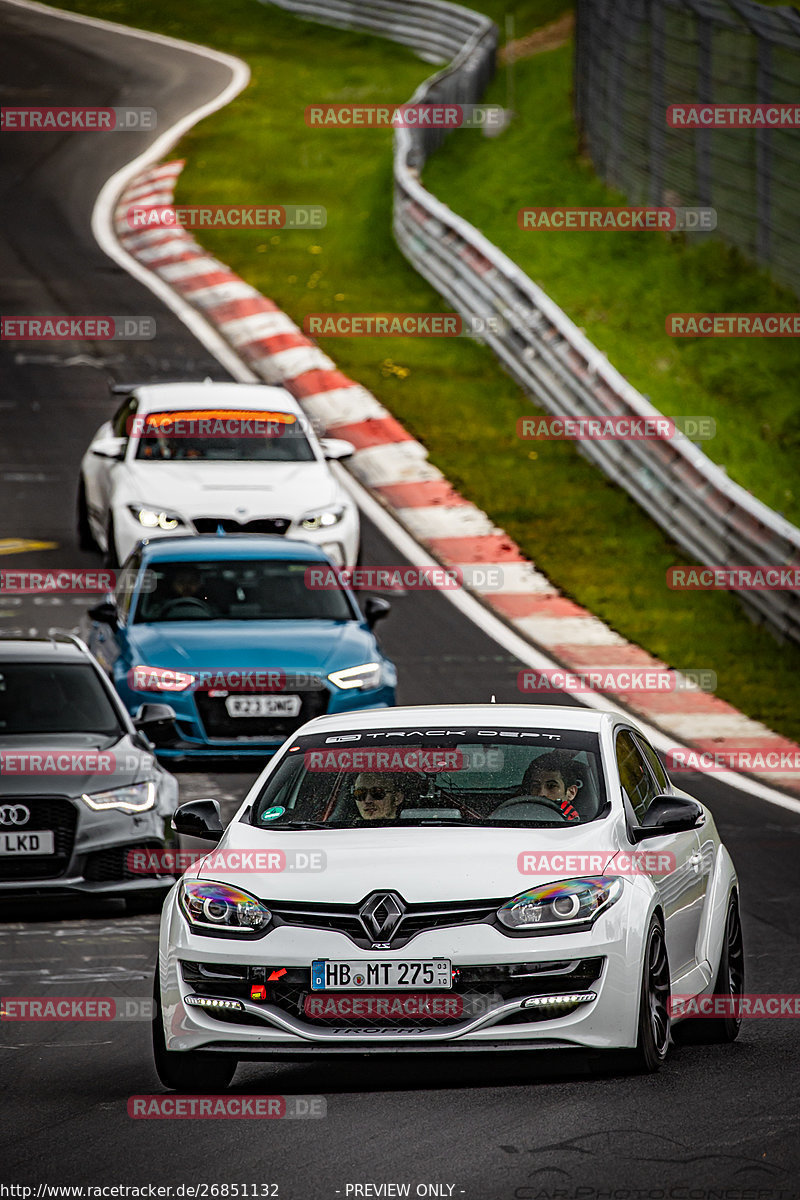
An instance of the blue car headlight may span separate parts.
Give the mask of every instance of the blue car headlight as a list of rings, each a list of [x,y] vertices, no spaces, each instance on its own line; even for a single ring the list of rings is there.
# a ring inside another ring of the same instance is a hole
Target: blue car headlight
[[[501,924],[512,931],[535,932],[545,929],[552,932],[591,924],[600,914],[611,906],[622,895],[623,883],[621,877],[600,876],[565,880],[546,884],[517,895],[498,910],[497,917]]]
[[[373,661],[330,673],[327,678],[337,687],[344,690],[358,689],[365,690],[377,688],[381,684],[383,676],[383,669],[381,663]]]
[[[193,931],[199,933],[222,931],[234,934],[245,934],[259,932],[266,928],[271,919],[271,913],[257,898],[228,884],[215,881],[182,880],[180,885],[179,904],[182,912]]]

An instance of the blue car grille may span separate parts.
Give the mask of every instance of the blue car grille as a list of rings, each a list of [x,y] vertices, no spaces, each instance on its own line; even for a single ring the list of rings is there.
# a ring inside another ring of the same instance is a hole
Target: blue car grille
[[[259,716],[231,717],[227,711],[226,704],[227,696],[239,695],[250,697],[254,693],[229,691],[225,696],[213,696],[205,692],[195,692],[198,714],[206,735],[209,739],[266,738],[286,737],[303,724],[315,717],[324,715],[328,710],[329,693],[325,687],[314,690],[292,690],[291,694],[301,696],[301,707],[297,716]],[[283,695],[289,689],[287,680],[287,688],[275,695]],[[270,694],[266,688],[264,694]]]

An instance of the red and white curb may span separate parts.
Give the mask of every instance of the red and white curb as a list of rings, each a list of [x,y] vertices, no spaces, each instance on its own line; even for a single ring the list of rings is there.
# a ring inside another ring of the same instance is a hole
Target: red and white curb
[[[115,208],[114,226],[121,246],[203,315],[258,377],[270,384],[283,386],[297,399],[319,432],[351,441],[357,448],[348,468],[386,507],[415,540],[436,560],[470,574],[471,567],[497,568],[502,582],[468,589],[519,634],[571,672],[616,669],[665,671],[667,665],[620,636],[596,617],[560,593],[489,516],[461,496],[428,459],[427,451],[365,388],[348,378],[277,306],[203,250],[183,227],[131,229],[126,216],[134,201],[137,209],[170,206],[183,161],[174,161],[145,170],[124,191]],[[612,690],[603,693],[686,746],[714,752],[746,749],[755,754],[800,753],[800,747],[679,676],[680,689],[661,693]],[[800,792],[800,772],[751,771],[747,773],[791,792]]]

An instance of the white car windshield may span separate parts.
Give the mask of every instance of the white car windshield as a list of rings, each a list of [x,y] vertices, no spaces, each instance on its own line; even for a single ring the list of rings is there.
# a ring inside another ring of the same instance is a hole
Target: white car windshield
[[[135,418],[141,428],[135,455],[136,461],[169,462],[208,461],[315,462],[313,450],[299,421],[292,414],[233,410],[186,410],[148,413],[142,418]]]
[[[605,811],[606,803],[597,736],[582,732],[485,731],[464,729],[439,731],[397,730],[319,735],[297,738],[251,808],[250,822],[262,829],[443,825],[569,826],[594,820]]]

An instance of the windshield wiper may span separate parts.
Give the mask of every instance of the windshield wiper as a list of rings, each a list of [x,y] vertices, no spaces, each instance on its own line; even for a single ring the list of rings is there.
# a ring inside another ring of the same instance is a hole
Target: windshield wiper
[[[293,820],[291,821],[281,822],[280,824],[270,822],[269,825],[257,825],[257,827],[265,830],[269,828],[282,830],[289,829],[322,829],[331,827],[329,822],[306,821]]]

